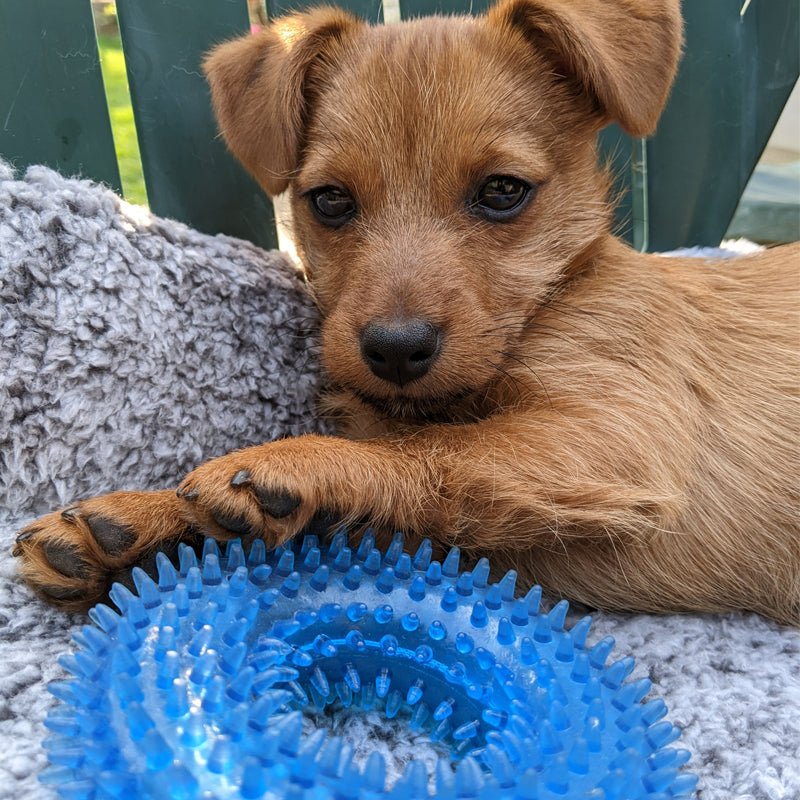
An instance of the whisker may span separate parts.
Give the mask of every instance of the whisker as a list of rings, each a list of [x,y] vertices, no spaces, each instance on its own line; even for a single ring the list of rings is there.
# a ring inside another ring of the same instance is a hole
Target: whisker
[[[553,407],[552,401],[546,386],[541,378],[531,366],[525,362],[522,357],[517,356],[511,353],[504,351],[500,351],[500,355],[515,361],[529,370],[536,379],[544,392],[549,406]],[[547,363],[540,359],[530,356],[528,358],[538,361],[542,363]]]
[[[526,318],[532,315],[534,312],[519,310],[508,310],[508,311],[493,315],[492,314],[492,319],[499,321],[502,321],[509,318],[520,317],[524,317]]]
[[[556,298],[552,298],[543,302],[540,307],[543,308],[549,308],[555,311],[568,314],[571,313],[575,313],[581,316],[592,317],[597,316],[592,312],[588,311],[572,304],[566,303]]]
[[[521,392],[518,380],[499,365],[486,358],[485,360],[488,364],[507,377],[512,383],[519,394],[521,395]]]
[[[528,326],[538,330],[545,330],[560,334],[565,337],[570,341],[574,341],[573,337],[569,336],[569,332],[555,326],[539,322],[531,322]],[[581,333],[584,333],[579,327],[572,325],[575,330]],[[594,341],[598,341],[595,338]],[[590,336],[589,338],[594,338]]]
[[[485,333],[490,334],[495,334],[499,335],[499,331],[518,329],[520,332],[524,330],[528,323],[527,320],[519,323],[511,323],[486,330]]]

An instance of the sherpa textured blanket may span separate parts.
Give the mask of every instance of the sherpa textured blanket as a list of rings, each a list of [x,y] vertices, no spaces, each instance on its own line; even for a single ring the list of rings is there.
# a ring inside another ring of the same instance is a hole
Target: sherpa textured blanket
[[[0,799],[43,800],[56,797],[53,788],[38,784],[36,775],[45,764],[43,718],[56,701],[46,692],[47,681],[66,677],[55,659],[70,647],[70,635],[88,619],[47,607],[20,580],[10,553],[15,532],[42,513],[87,496],[116,489],[168,487],[203,459],[282,435],[325,429],[313,412],[319,380],[313,341],[314,310],[292,265],[280,253],[266,253],[243,241],[207,236],[125,204],[106,189],[35,166],[20,180],[0,161],[0,682]],[[701,800],[797,800],[800,796],[800,631],[785,629],[751,614],[650,616],[595,613],[592,637],[615,636],[615,655],[636,658],[634,677],[648,677],[669,707],[669,719],[684,729],[679,745],[693,751],[687,768],[699,775]],[[363,753],[380,749],[395,777],[425,746],[399,721],[352,713],[335,722]]]

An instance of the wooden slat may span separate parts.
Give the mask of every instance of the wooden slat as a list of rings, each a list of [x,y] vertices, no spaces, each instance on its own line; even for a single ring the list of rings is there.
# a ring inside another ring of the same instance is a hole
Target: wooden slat
[[[45,164],[67,175],[78,175],[107,183],[117,191],[121,189],[89,0],[24,0],[24,2],[0,2],[0,155],[20,168],[33,164]]]
[[[368,21],[374,23],[381,22],[383,18],[381,0],[336,0],[330,4],[350,11]],[[321,5],[319,1],[311,0],[267,0],[266,5],[269,18],[273,19],[289,12]]]
[[[747,5],[729,0],[708,0],[682,4],[686,23],[686,49],[667,109],[653,138],[647,142],[647,166],[649,249],[660,250],[687,245],[717,245],[726,232],[745,186],[756,165],[800,72],[800,4],[795,0],[753,0]]]
[[[117,0],[118,15],[149,202],[153,212],[182,221],[206,233],[224,233],[250,240],[263,247],[277,246],[272,203],[233,158],[218,135],[210,104],[207,85],[199,66],[204,53],[215,44],[250,30],[246,0],[215,0],[209,3],[192,0]]]
[[[475,15],[482,13],[493,4],[493,0],[400,0],[401,14],[402,18],[406,19],[433,14],[466,14],[471,13]]]

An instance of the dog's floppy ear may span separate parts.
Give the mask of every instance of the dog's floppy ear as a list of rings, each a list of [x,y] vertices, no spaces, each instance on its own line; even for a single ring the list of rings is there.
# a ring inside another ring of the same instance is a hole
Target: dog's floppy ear
[[[203,68],[210,85],[212,102],[221,132],[230,149],[270,195],[280,194],[287,186],[292,171],[296,168],[309,106],[325,69],[332,69],[333,53],[342,40],[363,24],[354,16],[333,8],[319,8],[312,11],[284,17],[257,34],[245,36],[217,46],[204,59]]]
[[[497,5],[487,14],[490,24],[513,27],[522,32],[526,39],[550,59],[556,73],[576,83],[596,104],[602,125],[616,120],[631,136],[645,136],[653,131],[668,96],[677,66],[682,44],[682,25],[679,0],[508,0]]]

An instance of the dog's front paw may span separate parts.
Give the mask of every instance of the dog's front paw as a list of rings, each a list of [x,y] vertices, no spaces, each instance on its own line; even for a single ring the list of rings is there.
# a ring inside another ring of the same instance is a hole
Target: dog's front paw
[[[276,546],[309,527],[320,530],[336,522],[335,501],[321,474],[327,469],[324,451],[331,448],[320,447],[314,436],[283,440],[269,444],[245,449],[210,461],[196,469],[185,478],[177,493],[188,504],[187,514],[198,529],[209,532],[217,538],[236,536],[263,538],[269,546]]]
[[[113,581],[122,577],[122,572],[143,561],[153,551],[179,539],[191,539],[192,535],[180,514],[181,506],[171,491],[159,492],[120,492],[91,499],[44,516],[18,533],[12,552],[21,561],[20,570],[29,584],[50,602],[65,608],[83,610],[105,599]]]

